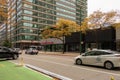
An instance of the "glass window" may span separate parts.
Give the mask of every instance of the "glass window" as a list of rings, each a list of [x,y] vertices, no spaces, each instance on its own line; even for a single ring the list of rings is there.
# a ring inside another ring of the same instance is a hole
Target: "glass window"
[[[32,17],[24,16],[23,15],[23,19],[26,20],[31,20],[32,22]]]
[[[33,8],[33,6],[28,4],[24,4],[24,7]]]
[[[91,52],[87,52],[86,51],[85,56],[94,56],[95,55],[95,51],[89,51]]]
[[[33,14],[33,12],[32,11],[24,10],[24,13],[29,14]]]
[[[101,51],[99,51],[99,54],[103,55],[107,55],[112,54],[112,53]]]
[[[32,0],[28,0],[26,1],[33,2],[33,0]]]
[[[27,26],[32,27],[34,25],[30,23],[23,23],[23,26]]]

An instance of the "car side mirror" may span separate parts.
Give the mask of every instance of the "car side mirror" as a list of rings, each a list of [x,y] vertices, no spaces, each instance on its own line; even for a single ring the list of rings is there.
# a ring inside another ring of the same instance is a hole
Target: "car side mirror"
[[[84,54],[82,54],[82,56],[87,56]]]

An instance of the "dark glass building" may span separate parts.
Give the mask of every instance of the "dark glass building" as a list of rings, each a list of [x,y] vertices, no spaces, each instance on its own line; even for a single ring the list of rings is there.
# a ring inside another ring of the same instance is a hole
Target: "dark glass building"
[[[92,30],[88,31],[85,37],[85,39],[86,47],[91,48],[103,49],[107,49],[116,50],[116,33],[114,28],[108,27],[110,28],[100,29]]]
[[[102,29],[88,30],[84,35],[82,32],[82,38],[77,36],[80,36],[80,33],[74,33],[70,36],[66,37],[66,51],[69,52],[79,52],[80,50],[80,43],[81,45],[81,52],[85,52],[88,48],[95,49],[105,49],[116,50],[116,30],[114,28],[110,27]],[[82,40],[79,39],[81,38]]]

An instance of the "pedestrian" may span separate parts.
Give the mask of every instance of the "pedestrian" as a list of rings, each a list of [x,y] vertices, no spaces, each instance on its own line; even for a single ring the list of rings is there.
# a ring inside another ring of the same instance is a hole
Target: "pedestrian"
[[[91,51],[93,49],[91,48],[87,48],[87,51]]]

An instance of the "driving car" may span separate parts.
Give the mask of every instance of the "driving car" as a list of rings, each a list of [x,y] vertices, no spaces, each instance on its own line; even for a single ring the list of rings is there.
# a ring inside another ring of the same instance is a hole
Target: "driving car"
[[[113,69],[115,67],[120,67],[120,53],[115,51],[109,50],[101,50],[97,49],[99,50],[92,50],[84,53],[76,57],[75,58],[75,64],[80,65],[84,64],[97,66],[101,66],[106,68],[107,69]]]
[[[36,54],[37,55],[38,54],[38,50],[35,48],[30,48],[26,50],[25,53],[26,54]]]
[[[10,58],[14,59],[18,59],[19,55],[19,53],[14,51],[13,49],[5,47],[0,47],[0,58],[8,58],[6,59]]]

